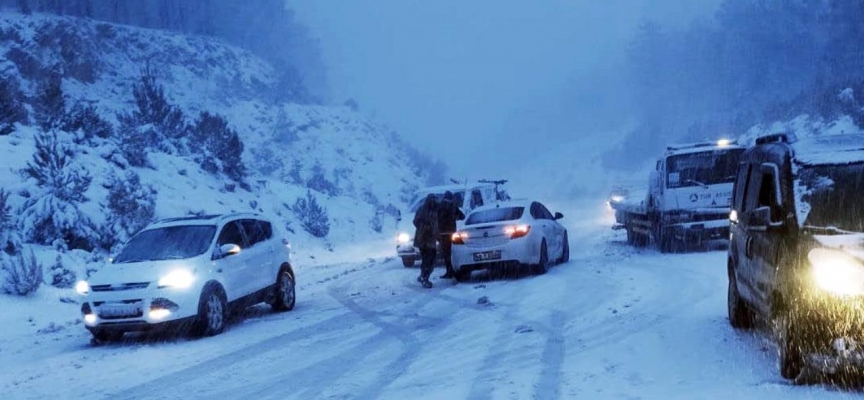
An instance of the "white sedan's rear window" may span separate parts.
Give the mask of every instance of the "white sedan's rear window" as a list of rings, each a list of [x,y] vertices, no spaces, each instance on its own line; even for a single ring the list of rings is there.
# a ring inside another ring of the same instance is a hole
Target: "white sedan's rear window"
[[[486,223],[509,221],[520,219],[524,211],[524,207],[503,207],[499,208],[479,211],[470,214],[466,222],[466,225],[472,225]]]

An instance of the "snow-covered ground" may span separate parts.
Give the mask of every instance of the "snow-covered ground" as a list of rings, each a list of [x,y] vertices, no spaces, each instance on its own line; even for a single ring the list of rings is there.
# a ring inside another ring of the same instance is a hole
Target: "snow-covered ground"
[[[74,319],[78,306],[35,298],[3,302],[5,325],[20,329],[0,329],[0,388],[7,399],[44,398],[257,398],[270,399],[363,398],[401,399],[410,398],[527,399],[579,398],[714,399],[819,399],[859,397],[860,393],[825,385],[795,387],[778,378],[774,350],[762,332],[743,333],[732,330],[726,321],[724,251],[669,255],[626,247],[623,236],[609,229],[611,222],[599,198],[560,204],[572,242],[572,260],[542,276],[511,279],[476,273],[472,282],[459,284],[434,279],[435,288],[423,291],[416,282],[417,269],[407,269],[395,258],[366,258],[358,250],[353,261],[318,266],[298,265],[298,307],[292,312],[276,315],[263,305],[246,310],[221,336],[202,339],[166,334],[151,337],[128,335],[124,342],[98,347],[89,345],[89,336],[79,322],[46,327],[46,321]],[[33,308],[41,304],[53,304],[50,310]]]

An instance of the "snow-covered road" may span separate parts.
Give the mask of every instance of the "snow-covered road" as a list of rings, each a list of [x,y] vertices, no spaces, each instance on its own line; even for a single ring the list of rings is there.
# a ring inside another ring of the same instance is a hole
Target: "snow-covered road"
[[[572,244],[572,260],[539,277],[504,278],[476,272],[471,283],[454,284],[436,279],[433,290],[422,290],[416,282],[417,269],[404,269],[398,259],[366,261],[299,269],[298,307],[290,313],[272,314],[265,305],[249,309],[220,336],[195,340],[168,334],[151,337],[127,335],[126,342],[91,348],[85,329],[40,337],[39,344],[4,351],[0,369],[0,388],[4,398],[131,398],[309,399],[324,398],[391,399],[430,398],[453,399],[605,398],[688,399],[816,399],[860,397],[860,393],[822,385],[799,387],[788,385],[776,372],[774,350],[761,332],[735,333],[726,322],[724,251],[673,255],[629,248],[592,206],[564,209]]]

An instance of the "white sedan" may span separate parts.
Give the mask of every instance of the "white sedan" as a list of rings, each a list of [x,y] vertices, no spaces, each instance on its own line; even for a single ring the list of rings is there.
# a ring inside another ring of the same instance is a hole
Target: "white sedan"
[[[553,214],[542,204],[535,201],[517,200],[477,208],[467,216],[463,229],[453,235],[452,262],[457,274],[457,280],[462,281],[469,279],[472,271],[507,266],[530,267],[534,273],[541,274],[546,273],[551,263],[563,263],[569,261],[569,245],[567,231],[558,221],[564,216],[560,213]]]

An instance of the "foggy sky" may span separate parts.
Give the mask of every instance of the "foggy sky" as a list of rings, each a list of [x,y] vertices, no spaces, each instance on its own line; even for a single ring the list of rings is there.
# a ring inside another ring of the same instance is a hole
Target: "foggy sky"
[[[447,162],[454,176],[478,178],[486,175],[495,178],[519,164],[577,136],[622,129],[629,122],[624,65],[626,45],[644,18],[675,26],[687,23],[694,18],[708,18],[721,0],[684,1],[676,0],[554,0],[532,1],[502,0],[374,0],[288,0],[288,6],[296,11],[299,22],[309,25],[312,35],[320,38],[334,100],[356,99],[363,111],[385,122],[418,147]]]

